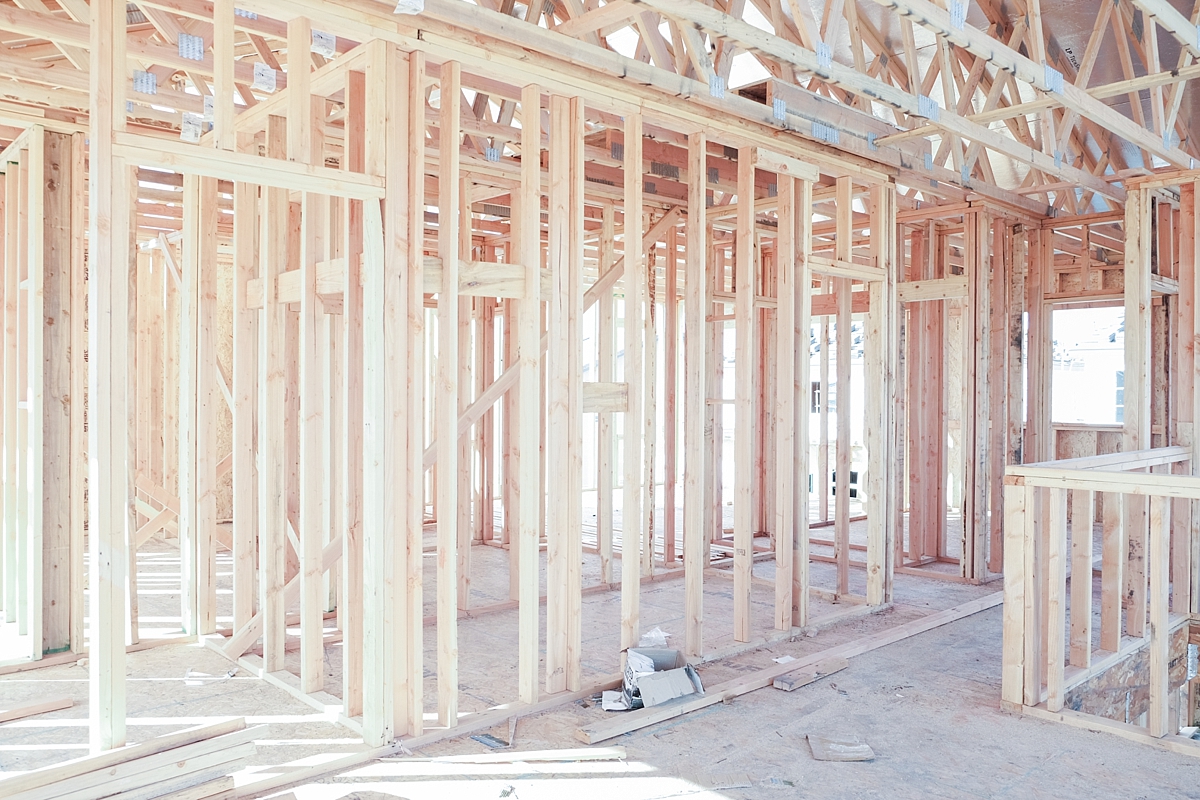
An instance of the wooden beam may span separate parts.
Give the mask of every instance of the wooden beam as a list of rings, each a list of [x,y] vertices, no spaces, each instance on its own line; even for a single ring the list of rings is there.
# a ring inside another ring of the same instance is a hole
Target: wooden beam
[[[212,152],[183,143],[133,134],[115,134],[115,151],[132,163],[175,172],[180,171],[224,180],[237,181],[251,174],[263,185],[277,186],[295,191],[329,194],[359,199],[382,198],[384,194],[382,178],[301,162],[294,162],[235,152],[224,153],[220,158],[212,158]]]
[[[826,66],[819,61],[817,54],[693,0],[635,0],[663,13],[698,27],[712,34],[732,39],[750,51],[793,64],[796,68],[817,76],[827,82],[914,116],[924,116],[925,107],[917,96],[859,72],[836,61]],[[1080,169],[1055,163],[1053,157],[1034,150],[1001,133],[970,122],[952,112],[942,109],[937,114],[936,125],[946,132],[967,138],[1050,174],[1055,174],[1112,199],[1124,200],[1124,191]]]
[[[214,144],[216,148],[231,151],[236,147],[234,92],[234,77],[236,58],[234,39],[235,35],[235,13],[234,0],[212,0],[212,51],[214,75],[213,87],[213,122]]]
[[[1001,43],[987,33],[968,24],[958,27],[951,23],[950,14],[927,0],[874,0],[881,6],[893,9],[952,44],[988,61],[1041,91],[1053,93],[1055,99],[1065,107],[1094,122],[1117,135],[1179,167],[1190,168],[1194,160],[1180,149],[1166,146],[1161,135],[1157,135],[1094,98],[1072,83],[1066,82],[1060,88],[1049,83],[1045,64],[1036,62]],[[1036,30],[1030,33],[1036,41],[1040,35]],[[1194,25],[1191,46],[1196,46]]]
[[[1197,26],[1165,0],[1131,0],[1132,3],[1176,40],[1184,49],[1194,57],[1200,59],[1200,41]]]

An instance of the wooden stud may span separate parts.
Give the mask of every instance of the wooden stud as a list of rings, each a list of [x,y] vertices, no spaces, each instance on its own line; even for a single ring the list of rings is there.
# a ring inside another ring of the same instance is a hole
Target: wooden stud
[[[1168,498],[1154,494],[1150,498],[1148,555],[1150,579],[1149,602],[1149,708],[1147,718],[1147,726],[1149,735],[1160,738],[1174,732],[1169,727],[1169,661],[1170,655],[1169,594],[1169,539],[1171,504]]]
[[[45,305],[44,234],[41,224],[45,213],[45,135],[43,129],[36,128],[31,131],[28,150],[24,152],[27,162],[23,184],[25,227],[23,252],[25,323],[26,336],[22,346],[26,427],[22,444],[25,452],[23,497],[26,552],[21,567],[25,574],[26,613],[21,618],[30,637],[32,660],[40,660],[43,654],[43,593],[52,588],[45,585],[44,576],[46,517],[43,501],[45,454],[43,448],[46,437],[44,365],[45,341]],[[136,269],[130,277],[136,294]],[[132,566],[133,553],[130,547],[131,576],[136,574]]]
[[[1064,700],[1065,637],[1067,536],[1067,489],[1050,489],[1048,493],[1049,515],[1046,561],[1046,571],[1049,589],[1046,600],[1046,609],[1048,621],[1046,632],[1048,647],[1046,653],[1047,709],[1051,711],[1061,710]]]
[[[1114,653],[1119,650],[1123,631],[1123,603],[1124,573],[1127,561],[1128,546],[1124,534],[1124,494],[1107,494],[1102,495],[1101,590],[1101,608],[1100,649]]]
[[[458,482],[458,498],[456,529],[457,542],[456,547],[457,602],[460,609],[470,609],[471,579],[471,546],[474,528],[472,514],[474,509],[476,465],[472,456],[472,442],[478,434],[478,424],[457,435],[458,469],[454,477]],[[458,301],[458,349],[455,363],[458,370],[458,416],[470,405],[472,388],[475,382],[473,370],[473,353],[476,348],[473,320],[476,311],[475,298],[461,295]],[[472,242],[471,185],[469,177],[461,176],[459,181],[458,202],[458,254],[462,263],[471,261]]]
[[[814,481],[814,488],[818,495],[818,519],[824,523],[830,520],[829,500],[830,496],[829,464],[830,452],[829,421],[830,378],[831,356],[830,348],[831,340],[831,327],[829,317],[824,315],[820,322],[819,395],[820,409],[819,407],[818,457],[817,474]],[[832,279],[822,279],[823,294],[832,294]]]
[[[199,397],[198,338],[200,277],[200,253],[203,221],[201,211],[201,177],[185,175],[183,191],[185,214],[180,266],[183,279],[180,291],[179,380],[179,447],[178,488],[180,500],[179,529],[181,561],[181,596],[183,629],[186,633],[197,634],[200,628],[199,605],[200,581],[206,570],[199,564],[203,554],[200,543],[201,535],[197,528],[197,489],[196,461],[198,445],[197,438],[197,401]]]
[[[125,87],[126,7],[112,0],[98,0],[93,4],[90,49],[91,103],[89,118],[96,131],[90,142],[91,188],[90,250],[92,257],[88,305],[92,311],[89,326],[89,452],[92,464],[89,481],[91,636],[89,656],[89,724],[92,749],[105,750],[122,746],[125,740],[125,575],[128,565],[128,535],[132,525],[128,437],[122,434],[130,424],[126,395],[129,379],[127,316],[129,297],[129,198],[130,170],[113,152],[113,135],[125,128]]]
[[[581,322],[584,315],[583,287],[584,249],[585,159],[584,155],[585,123],[584,100],[573,96],[568,109],[569,119],[568,137],[571,144],[569,167],[570,201],[567,303],[569,318],[575,322],[569,326],[568,363],[570,381],[567,394],[569,415],[568,433],[570,442],[566,506],[569,524],[565,527],[566,579],[566,627],[567,631],[566,666],[566,687],[571,693],[582,689],[582,577],[583,555],[582,526],[583,509],[582,504],[583,482],[582,450],[583,376]]]
[[[246,294],[248,285],[258,272],[257,256],[260,244],[259,187],[249,183],[236,183],[234,189],[233,371],[233,520],[234,563],[233,628],[238,631],[249,623],[255,612],[256,577],[257,569],[255,554],[259,529],[257,454],[255,439],[258,384],[258,312],[247,307]]]
[[[754,306],[757,278],[755,266],[754,161],[752,147],[739,150],[738,169],[738,211],[736,245],[736,280],[735,293],[736,343],[735,402],[736,416],[734,444],[735,450],[734,545],[734,602],[733,621],[735,642],[749,642],[751,634],[751,597],[754,502],[754,369],[755,353]]]
[[[438,564],[437,575],[438,651],[437,672],[439,725],[450,727],[456,725],[458,700],[457,577],[458,444],[456,435],[459,402],[458,369],[454,359],[458,352],[459,330],[458,326],[459,182],[461,66],[449,60],[443,64],[439,91],[441,95],[438,206],[439,212],[438,253],[442,260],[443,283],[438,293],[438,354],[435,385],[438,401],[435,406],[438,432],[438,481],[436,507],[438,544]]]
[[[986,378],[990,371],[990,328],[992,315],[988,311],[992,304],[991,285],[990,217],[985,211],[975,211],[964,216],[969,296],[962,308],[963,332],[963,399],[961,407],[962,442],[964,455],[963,474],[963,545],[960,557],[960,576],[973,582],[981,582],[985,577],[988,534],[989,444],[990,395]]]
[[[668,566],[677,562],[677,496],[678,420],[677,415],[678,371],[679,310],[678,287],[678,267],[679,231],[673,226],[668,233],[665,265],[664,296],[664,341],[663,378],[664,386],[663,409],[663,456],[664,468],[663,491],[663,535],[664,561]]]
[[[297,535],[300,543],[301,607],[301,688],[308,693],[320,690],[324,682],[323,599],[323,541],[328,522],[329,504],[324,485],[325,467],[324,419],[326,411],[323,393],[322,356],[323,307],[316,291],[316,264],[327,258],[328,198],[310,191],[301,197],[301,227],[299,235],[299,261],[301,289],[298,338],[299,449],[298,454],[299,502]],[[288,153],[290,160],[311,164],[323,159],[324,100],[311,94],[311,77],[307,58],[292,62],[289,76]],[[301,16],[288,22],[288,52],[307,53],[311,45],[311,23]]]
[[[18,387],[19,275],[17,242],[19,198],[19,162],[9,161],[6,165],[5,204],[4,353],[4,432],[5,484],[4,491],[5,571],[4,604],[6,611],[6,621],[18,614],[18,543],[20,536],[17,523],[20,453],[17,441],[19,424],[18,415],[19,392]]]
[[[601,582],[608,584],[613,582],[613,503],[615,456],[615,439],[611,412],[602,411],[597,414],[597,539],[600,561]],[[598,381],[611,383],[614,379],[615,355],[615,339],[614,298],[611,290],[602,293],[598,302]],[[612,204],[605,204],[602,211],[602,225],[598,257],[602,272],[614,268],[615,209]]]
[[[344,469],[345,481],[342,503],[336,511],[343,542],[341,582],[344,594],[338,606],[340,626],[343,632],[343,692],[344,712],[349,718],[363,715],[364,645],[364,555],[363,528],[364,504],[364,375],[366,368],[362,259],[365,253],[365,210],[362,201],[347,199],[342,204],[346,265],[341,324],[345,366],[340,385],[335,388],[343,397],[342,427],[334,433]],[[347,116],[344,169],[361,173],[367,170],[368,80],[365,72],[354,70],[346,72],[345,100]],[[386,47],[376,47],[369,67],[376,82],[370,100],[385,104],[392,99],[387,89],[391,88],[386,70]],[[386,119],[376,112],[370,120],[372,139],[386,133]],[[372,141],[371,168],[374,173],[381,171],[379,145]],[[383,245],[376,237],[372,242],[372,254],[376,259],[374,280],[379,280],[378,261]],[[377,305],[373,310],[374,342],[378,342],[382,319]],[[377,352],[373,351],[372,369],[379,369]],[[376,395],[372,413],[379,414],[379,399]],[[377,208],[371,209],[373,223],[379,213]],[[385,681],[383,674],[374,674],[374,680]],[[376,471],[380,470],[377,460],[371,464]],[[380,714],[390,722],[390,714]]]
[[[797,262],[794,289],[797,295],[795,303],[795,373],[797,400],[793,471],[797,477],[793,514],[792,599],[792,625],[796,627],[807,625],[809,621],[809,589],[810,535],[809,526],[811,495],[809,480],[811,469],[809,458],[810,445],[811,355],[808,343],[811,337],[812,273],[812,228],[813,182],[805,180],[800,182],[796,203],[797,214],[796,229]]]
[[[540,158],[525,157],[521,163],[521,182],[515,232],[518,261],[526,266],[525,298],[519,302],[517,310],[517,354],[520,367],[518,417],[515,421],[519,443],[518,474],[517,536],[512,545],[518,552],[518,649],[518,673],[519,695],[522,702],[533,703],[538,700],[538,674],[540,654],[539,609],[539,559],[540,522],[539,461],[541,386],[538,365],[540,358],[540,281],[531,279],[541,271],[540,229],[541,195]],[[541,150],[541,96],[539,86],[532,84],[523,88],[521,97],[522,153],[531,156]]]
[[[775,470],[776,496],[774,527],[775,535],[775,629],[790,630],[793,625],[793,580],[795,543],[798,511],[807,518],[807,509],[794,501],[801,492],[798,483],[806,477],[794,469],[798,449],[807,449],[807,442],[796,435],[805,429],[797,424],[797,352],[802,351],[802,357],[807,357],[807,340],[797,336],[797,302],[796,275],[799,258],[797,243],[799,210],[797,206],[797,180],[785,175],[778,175],[778,237],[776,242],[777,276],[776,342],[777,360],[776,391],[774,399],[774,415],[778,424]]]
[[[213,114],[214,146],[220,149],[233,150],[236,144],[234,96],[235,48],[235,0],[213,0],[212,44],[214,77],[213,86]]]
[[[704,523],[708,504],[706,474],[705,430],[708,413],[706,379],[708,367],[706,311],[713,305],[705,300],[708,288],[706,235],[707,231],[707,146],[704,132],[695,132],[688,137],[688,216],[686,229],[685,298],[685,376],[686,383],[684,423],[683,534],[685,597],[685,649],[688,655],[697,656],[703,653],[703,574],[709,535]]]
[[[895,189],[880,186],[871,189],[872,247],[877,266],[881,266],[890,278],[869,283],[870,305],[864,329],[865,427],[867,450],[866,482],[860,482],[860,492],[866,489],[867,539],[867,604],[880,605],[886,601],[891,572],[887,533],[889,488],[888,473],[891,450],[888,446],[890,422],[888,398],[892,381],[890,352],[890,320],[893,313],[891,226],[886,222],[894,212]]]
[[[424,471],[423,463],[426,398],[424,380],[427,362],[423,357],[423,344],[434,337],[426,335],[424,298],[423,215],[414,211],[425,205],[425,61],[422,53],[413,51],[403,60],[394,47],[389,51],[389,78],[390,96],[403,95],[403,100],[394,101],[402,113],[388,116],[388,137],[371,142],[374,148],[387,150],[388,184],[403,182],[402,202],[387,205],[392,227],[405,230],[406,237],[397,243],[404,251],[388,263],[387,278],[395,282],[400,271],[398,303],[390,306],[388,324],[393,324],[398,332],[387,339],[408,354],[408,370],[393,380],[389,371],[390,397],[388,447],[395,452],[404,452],[403,443],[407,440],[407,472],[389,473],[388,487],[395,487],[402,478],[407,488],[404,509],[404,533],[403,588],[397,599],[401,636],[397,643],[396,731],[416,737],[422,734],[424,712],[423,667],[423,581]],[[388,147],[387,141],[406,141],[406,152]],[[401,296],[407,300],[407,339],[401,334],[405,321]],[[388,352],[391,364],[403,364],[394,350]],[[401,415],[407,415],[406,427],[402,427]],[[398,471],[396,459],[387,461]]]
[[[550,99],[549,198],[548,262],[553,286],[548,299],[548,359],[547,414],[548,470],[565,488],[565,494],[550,503],[550,527],[547,533],[547,611],[546,692],[576,691],[580,688],[582,520],[582,390],[581,337],[583,241],[582,155],[576,143],[582,136],[582,105],[578,100],[554,95]]]
[[[1174,443],[1194,447],[1198,396],[1196,381],[1197,366],[1200,362],[1195,344],[1197,328],[1197,302],[1200,298],[1200,285],[1195,272],[1200,262],[1200,216],[1200,206],[1197,202],[1197,185],[1192,182],[1180,186],[1178,266],[1179,291],[1176,316],[1177,332],[1172,347],[1176,357],[1172,379],[1175,390],[1173,409],[1177,422]],[[1190,613],[1200,598],[1194,564],[1200,552],[1200,511],[1194,503],[1176,500],[1172,512],[1173,531],[1172,540],[1172,610],[1178,613]],[[1197,474],[1195,461],[1184,470]]]
[[[641,568],[643,577],[649,578],[654,575],[656,554],[658,546],[658,529],[656,525],[657,447],[657,367],[658,355],[656,321],[658,314],[657,279],[659,248],[657,241],[642,243],[650,248],[646,255],[645,272],[642,278],[645,284],[645,301],[642,319],[642,363],[643,373],[642,414],[643,490],[641,506]]]
[[[1045,602],[1042,577],[1046,570],[1043,554],[1040,518],[1046,492],[1027,485],[1024,491],[1022,548],[1012,548],[1020,552],[1024,563],[1019,574],[1026,576],[1023,582],[1023,652],[1021,662],[1023,669],[1023,705],[1036,705],[1041,702],[1042,678],[1044,674],[1043,647],[1043,632],[1046,627],[1043,614]]]
[[[287,508],[286,423],[284,413],[287,395],[286,324],[287,309],[275,292],[267,292],[259,329],[259,404],[258,449],[263,455],[259,473],[259,605],[263,619],[263,669],[268,673],[283,669],[286,607],[284,596],[288,521]],[[288,267],[288,191],[270,186],[264,190],[265,207],[261,243],[259,252],[261,276],[265,286],[272,286]],[[284,117],[270,116],[267,122],[267,152],[272,158],[283,158],[286,154],[287,127]]]
[[[87,365],[83,356],[87,338],[85,305],[88,291],[87,273],[84,267],[85,236],[88,225],[85,197],[86,187],[84,148],[84,134],[78,133],[71,136],[71,218],[70,335],[72,400],[70,408],[71,447],[70,454],[71,557],[70,578],[71,630],[70,639],[72,651],[79,652],[83,650],[86,608],[84,587],[85,577],[85,527],[88,511],[85,489],[88,467],[87,448],[88,434],[84,425],[85,413],[83,399],[88,380]],[[164,426],[159,426],[169,437],[170,433]],[[165,282],[165,270],[159,269]],[[162,342],[157,345],[163,351]]]
[[[40,516],[41,556],[37,570],[41,588],[37,611],[42,624],[33,626],[35,656],[82,646],[82,632],[73,630],[84,588],[72,580],[79,575],[74,564],[83,560],[82,533],[71,502],[63,502],[71,493],[75,458],[86,458],[76,447],[79,443],[71,427],[73,406],[81,403],[82,383],[77,377],[83,349],[73,350],[75,317],[82,312],[82,302],[77,307],[73,281],[83,278],[73,259],[76,237],[82,235],[82,223],[74,207],[76,196],[72,137],[66,134],[31,130],[31,158],[41,151],[40,180],[30,180],[31,240],[41,250],[37,258],[30,261],[30,304],[42,308],[29,316],[35,327],[29,338],[33,403],[41,405],[41,410],[31,409],[31,416],[40,430],[41,444],[29,454],[34,463],[30,488],[34,509]]]
[[[1027,500],[1030,494],[1025,487],[1006,485],[1004,489],[1005,537],[1005,552],[1004,571],[1008,577],[1004,585],[1002,672],[1002,700],[1017,707],[1025,702],[1024,680],[1026,676],[1025,664],[1027,636],[1025,607],[1027,594],[1030,590],[1030,582],[1025,571],[1026,562]]]
[[[1086,669],[1090,666],[1092,631],[1092,580],[1094,497],[1092,492],[1074,490],[1071,494],[1071,544],[1070,637],[1070,665]]]
[[[1150,447],[1150,413],[1151,315],[1150,270],[1151,247],[1150,232],[1152,204],[1150,193],[1143,188],[1130,193],[1125,212],[1125,341],[1123,445],[1127,452]],[[1145,562],[1147,527],[1146,504],[1144,498],[1131,495],[1124,498],[1125,518],[1125,535],[1129,548],[1125,590],[1127,601],[1126,627],[1129,635],[1140,637],[1145,634],[1146,614],[1146,571]]]
[[[850,388],[852,340],[851,329],[851,279],[835,277],[834,284],[837,300],[836,332],[837,344],[836,366],[837,404],[836,464],[835,471],[835,556],[837,560],[837,592],[842,595],[849,592],[849,543],[851,467],[851,392]],[[836,212],[837,216],[837,256],[839,260],[852,261],[852,244],[853,188],[850,178],[840,176],[837,180]]]
[[[344,311],[348,319],[361,304],[362,406],[361,454],[362,460],[362,680],[361,694],[364,743],[380,747],[396,734],[398,707],[404,700],[394,679],[405,670],[398,643],[404,641],[404,619],[392,616],[402,609],[404,571],[395,572],[403,563],[405,517],[388,515],[389,497],[397,494],[407,502],[408,494],[387,480],[406,473],[405,465],[397,467],[406,437],[389,413],[388,395],[401,384],[395,368],[403,364],[405,347],[391,352],[388,325],[400,324],[393,337],[404,341],[409,328],[401,283],[388,287],[389,263],[397,258],[383,239],[383,215],[375,200],[363,204],[361,294],[355,299],[348,286]],[[386,156],[379,134],[391,133],[389,121],[378,104],[368,103],[359,112],[354,100],[378,99],[376,91],[391,99],[404,90],[395,84],[406,76],[392,47],[378,43],[370,50],[365,96],[357,93],[352,80],[348,93],[351,114],[363,118],[368,126],[364,144],[363,166],[378,170]],[[406,183],[401,172],[401,181],[387,184],[399,197],[387,202],[390,223],[393,206],[402,205]],[[353,639],[354,632],[347,628],[345,635]],[[388,355],[398,357],[389,366]],[[399,442],[401,453],[392,452]],[[391,171],[391,158],[385,166]]]
[[[639,640],[640,559],[643,480],[651,480],[651,476],[643,476],[643,350],[642,329],[645,298],[642,229],[643,161],[642,118],[638,113],[625,116],[624,131],[624,231],[623,235],[624,287],[624,380],[628,387],[629,404],[624,416],[624,488],[622,510],[622,573],[621,590],[622,604],[621,649],[636,646]]]
[[[196,309],[195,442],[194,465],[196,560],[196,631],[204,635],[216,631],[216,539],[217,514],[216,501],[217,463],[220,458],[216,450],[218,391],[216,387],[218,364],[216,321],[218,276],[217,247],[217,180],[201,177],[199,185],[199,221],[196,272],[193,287],[196,291]]]

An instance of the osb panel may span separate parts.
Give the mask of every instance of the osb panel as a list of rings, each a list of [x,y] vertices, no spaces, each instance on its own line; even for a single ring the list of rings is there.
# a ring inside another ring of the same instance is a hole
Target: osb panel
[[[1071,293],[1080,293],[1083,289],[1080,271],[1072,271],[1058,273],[1058,282],[1057,291],[1064,294]]]
[[[1144,646],[1130,657],[1067,693],[1065,700],[1066,708],[1122,722],[1132,722],[1149,710],[1149,648]],[[1187,676],[1187,659],[1188,625],[1183,625],[1172,634],[1169,652],[1169,687],[1173,689],[1185,684]]]
[[[1117,453],[1123,451],[1123,432],[1118,430],[1103,430],[1097,432],[1097,455]],[[1095,522],[1103,522],[1103,505],[1108,494],[1097,493],[1095,500]]]
[[[1124,292],[1124,273],[1123,269],[1109,269],[1103,271],[1103,286],[1105,290],[1116,292]]]

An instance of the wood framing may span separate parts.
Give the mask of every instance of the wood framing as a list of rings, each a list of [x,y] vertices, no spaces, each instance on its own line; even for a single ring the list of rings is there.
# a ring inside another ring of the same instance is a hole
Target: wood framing
[[[1061,717],[1088,680],[1146,650],[1146,735],[1161,739],[1180,719],[1174,636],[1200,609],[1200,496],[1195,459],[1200,173],[1191,119],[1197,22],[1161,0],[1104,5],[1081,53],[1062,50],[1063,14],[1034,2],[1016,17],[996,3],[828,2],[818,16],[803,3],[706,4],[690,0],[485,5],[429,0],[415,16],[362,0],[148,0],[135,11],[111,0],[71,1],[59,12],[32,1],[0,10],[0,253],[0,613],[0,642],[17,641],[16,668],[70,652],[89,656],[91,746],[124,746],[126,649],[158,636],[139,615],[139,561],[151,550],[179,557],[180,606],[166,633],[193,638],[384,748],[476,730],[611,686],[663,603],[648,593],[679,580],[677,646],[693,663],[800,635],[894,603],[896,579],[1005,584],[1002,701]],[[1094,342],[1113,359],[1089,404],[1112,412],[1104,422],[1064,418],[1071,378],[1062,312],[1122,318]],[[481,655],[512,664],[486,703],[478,691]],[[770,670],[687,707],[700,707],[767,680]],[[487,616],[495,641],[481,641],[465,621]],[[1105,60],[1125,79],[1100,84]],[[589,741],[627,727],[591,728]]]

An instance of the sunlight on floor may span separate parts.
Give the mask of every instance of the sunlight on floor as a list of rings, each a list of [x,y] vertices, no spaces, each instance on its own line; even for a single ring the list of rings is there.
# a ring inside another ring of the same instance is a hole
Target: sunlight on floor
[[[653,765],[635,761],[603,761],[535,763],[519,761],[477,764],[426,759],[406,759],[402,761],[379,762],[340,776],[337,783],[307,785],[292,790],[298,800],[388,800],[393,797],[408,800],[441,800],[448,798],[527,800],[610,800],[615,797],[625,800],[684,797],[717,800],[728,796],[684,779],[667,775]],[[246,771],[236,776],[240,787],[245,780],[265,778],[271,768],[258,768],[251,777]]]

